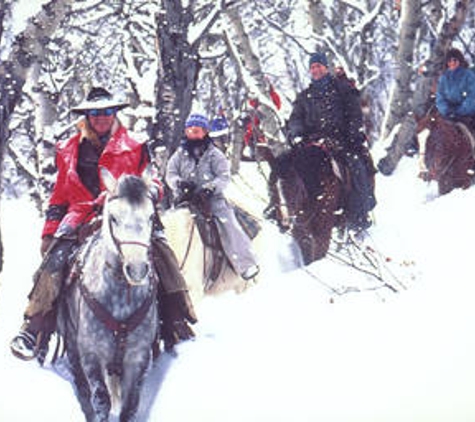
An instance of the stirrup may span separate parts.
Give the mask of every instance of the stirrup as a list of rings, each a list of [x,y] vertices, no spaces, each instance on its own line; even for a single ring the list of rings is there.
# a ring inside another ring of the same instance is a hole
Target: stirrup
[[[264,209],[263,214],[264,218],[268,220],[273,220],[277,221],[277,211],[275,206],[273,205],[269,205]]]
[[[252,265],[252,266],[246,269],[241,275],[242,278],[247,281],[256,277],[259,272],[259,267],[256,265]]]
[[[18,358],[23,360],[28,361],[35,359],[39,354],[42,335],[41,333],[37,334],[36,335],[27,331],[22,331],[10,342],[10,348],[13,355]]]

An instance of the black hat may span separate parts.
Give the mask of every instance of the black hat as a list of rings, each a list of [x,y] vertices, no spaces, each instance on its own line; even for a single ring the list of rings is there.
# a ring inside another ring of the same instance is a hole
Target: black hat
[[[93,87],[88,94],[85,101],[84,101],[77,106],[71,109],[72,112],[80,114],[84,114],[88,110],[95,109],[99,109],[114,108],[118,110],[122,109],[128,106],[130,104],[125,102],[114,99],[112,94],[104,88],[100,87]]]

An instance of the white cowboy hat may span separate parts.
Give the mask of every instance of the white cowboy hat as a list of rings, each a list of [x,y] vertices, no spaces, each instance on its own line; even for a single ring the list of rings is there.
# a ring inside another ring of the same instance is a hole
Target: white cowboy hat
[[[81,114],[85,114],[87,110],[97,109],[101,109],[114,108],[120,110],[130,105],[128,103],[114,99],[111,93],[105,89],[101,87],[93,87],[90,91],[85,100],[77,106],[72,108],[71,111],[75,113]]]

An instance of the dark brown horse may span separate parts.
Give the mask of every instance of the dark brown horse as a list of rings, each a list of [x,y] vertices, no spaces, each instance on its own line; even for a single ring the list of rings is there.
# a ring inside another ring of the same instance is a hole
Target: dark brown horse
[[[465,124],[444,119],[434,108],[427,115],[418,120],[417,131],[419,135],[420,172],[419,176],[427,181],[434,180],[438,183],[439,195],[445,195],[455,188],[468,188],[471,184],[473,178],[475,163],[473,155],[473,136]]]
[[[275,157],[269,148],[259,148],[259,156],[268,162],[272,170],[269,183],[271,201],[276,207],[276,217],[280,226],[284,229],[290,231],[300,248],[305,265],[324,257],[328,250],[333,228],[343,223],[343,183],[335,173],[335,167],[329,155],[323,146],[314,144],[296,148]]]

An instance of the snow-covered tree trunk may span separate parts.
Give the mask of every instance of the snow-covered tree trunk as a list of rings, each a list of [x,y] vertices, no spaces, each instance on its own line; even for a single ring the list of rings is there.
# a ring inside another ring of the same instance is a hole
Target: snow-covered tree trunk
[[[11,45],[3,38],[6,13],[7,2],[2,2],[0,16],[2,29],[0,33],[2,37],[0,41],[1,53],[8,58],[0,63],[0,169],[2,169],[6,143],[10,135],[9,124],[11,116],[21,97],[22,91],[30,69],[41,60],[45,53],[45,47],[57,27],[67,13],[72,0],[53,0],[44,4],[40,12],[29,21],[24,31],[17,35]]]
[[[263,117],[260,124],[263,131],[269,138],[275,140],[281,137],[280,129],[282,125],[279,118],[278,112],[269,95],[269,82],[267,81],[259,59],[255,53],[248,34],[245,29],[239,10],[240,4],[239,3],[226,9],[226,16],[229,23],[232,42],[239,53],[239,60],[236,65],[241,66],[241,73],[243,76],[243,83],[247,90],[257,97],[262,107],[263,113]]]
[[[199,70],[198,51],[198,44],[192,45],[188,42],[188,27],[193,20],[193,16],[190,10],[182,7],[181,0],[163,0],[164,9],[157,14],[156,20],[158,53],[159,57],[158,71],[157,110],[156,127],[153,134],[152,149],[158,143],[166,146],[171,152],[175,150],[183,134],[183,124],[190,111]]]
[[[5,143],[1,141],[4,139],[5,134],[2,122],[3,122],[3,116],[4,94],[0,87],[0,151],[0,172],[2,168],[1,163],[3,160],[5,148]],[[4,32],[5,20],[7,13],[7,0],[0,0],[0,41],[2,40],[3,32]],[[0,273],[3,268],[3,241],[2,235],[0,229]],[[0,73],[0,84],[2,81],[2,76]],[[1,174],[0,176],[0,186],[1,184]]]
[[[308,0],[308,4],[309,16],[312,28],[315,33],[319,35],[323,33],[325,26],[325,17],[323,8],[323,4],[322,0]]]
[[[404,118],[411,110],[412,91],[410,86],[412,77],[414,74],[414,67],[413,63],[416,35],[421,19],[421,0],[403,0],[402,5],[400,27],[400,34],[396,59],[397,67],[396,77],[393,84],[386,115],[383,122],[382,129],[381,138],[385,139],[392,128]]]
[[[231,163],[231,172],[235,175],[239,170],[241,158],[241,153],[243,146],[244,128],[243,128],[240,120],[242,116],[240,116],[240,109],[238,113],[232,120],[230,123],[230,131],[232,134],[231,138],[232,154],[230,159]],[[244,85],[243,65],[242,65],[239,53],[235,44],[232,40],[233,35],[226,29],[223,34],[225,42],[227,46],[230,55],[235,64],[236,74],[238,85]]]
[[[8,59],[4,61],[0,64],[0,91],[2,103],[0,113],[0,143],[4,144],[8,138],[8,121],[13,110],[19,99],[29,71],[37,62],[41,60],[45,53],[45,47],[54,31],[67,13],[72,0],[53,0],[44,4],[39,14],[30,20],[25,30],[16,37],[11,48],[2,45],[3,48],[9,48],[8,55]]]

